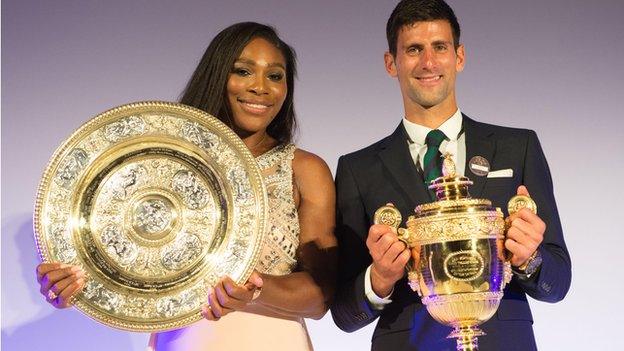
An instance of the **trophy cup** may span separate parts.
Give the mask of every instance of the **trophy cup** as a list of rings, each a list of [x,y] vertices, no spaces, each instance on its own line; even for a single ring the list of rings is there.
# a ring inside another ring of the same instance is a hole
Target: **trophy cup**
[[[505,254],[504,241],[506,228],[502,210],[493,207],[490,200],[470,198],[467,187],[473,183],[466,177],[457,175],[451,155],[447,153],[443,160],[442,176],[432,181],[429,188],[435,191],[437,201],[416,206],[414,215],[407,219],[407,229],[399,227],[401,220],[401,213],[391,204],[382,207],[375,212],[374,224],[385,224],[395,228],[399,237],[412,250],[412,258],[408,266],[408,282],[411,288],[418,293],[431,316],[439,322],[454,328],[447,338],[456,338],[458,351],[478,350],[478,337],[486,334],[478,326],[491,318],[496,311],[503,296],[503,289],[512,278],[511,265]],[[518,195],[510,200],[508,206],[510,215],[525,207],[536,213],[536,205],[529,196]]]

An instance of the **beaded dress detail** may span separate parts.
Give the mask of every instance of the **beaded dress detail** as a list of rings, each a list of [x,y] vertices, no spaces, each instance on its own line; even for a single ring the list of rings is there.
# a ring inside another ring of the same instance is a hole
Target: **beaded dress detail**
[[[275,275],[282,275],[290,273],[296,266],[296,253],[299,243],[299,220],[293,192],[293,181],[292,162],[296,147],[292,144],[278,146],[259,156],[256,160],[264,177],[268,198],[268,223],[267,234],[258,264],[256,268],[259,272]]]
[[[152,334],[147,349],[151,351],[196,351],[229,350],[312,351],[313,347],[308,334],[304,319],[300,317],[275,316],[236,311],[215,322],[203,320],[181,329]],[[292,162],[296,148],[293,144],[278,146],[256,158],[265,182],[268,198],[268,218],[267,233],[256,270],[262,273],[274,275],[284,275],[293,271],[297,265],[296,254],[299,243],[299,235],[300,231],[298,214],[294,196]]]

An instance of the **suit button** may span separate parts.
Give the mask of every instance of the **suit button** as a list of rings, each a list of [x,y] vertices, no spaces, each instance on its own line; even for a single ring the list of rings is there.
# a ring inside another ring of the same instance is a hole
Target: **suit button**
[[[542,283],[541,284],[542,289],[546,292],[550,292],[552,288],[548,283],[544,282]]]

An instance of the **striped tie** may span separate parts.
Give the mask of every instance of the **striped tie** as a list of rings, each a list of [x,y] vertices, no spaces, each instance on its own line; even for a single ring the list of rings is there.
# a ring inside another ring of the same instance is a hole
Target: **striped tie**
[[[427,150],[424,157],[423,166],[423,173],[425,178],[425,182],[428,187],[431,181],[441,176],[442,158],[439,149],[440,144],[446,139],[446,135],[442,131],[435,129],[428,133],[425,141],[427,146]]]

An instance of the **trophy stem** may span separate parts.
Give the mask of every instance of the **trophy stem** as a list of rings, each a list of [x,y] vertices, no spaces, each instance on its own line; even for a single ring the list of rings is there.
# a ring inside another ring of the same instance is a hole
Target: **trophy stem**
[[[478,336],[486,335],[483,331],[476,326],[463,326],[461,327],[456,327],[447,338],[456,338],[457,344],[457,351],[478,351]]]

